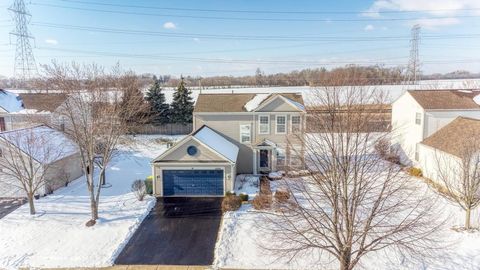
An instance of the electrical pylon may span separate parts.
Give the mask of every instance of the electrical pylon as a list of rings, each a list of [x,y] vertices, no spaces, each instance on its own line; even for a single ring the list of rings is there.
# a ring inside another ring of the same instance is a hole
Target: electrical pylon
[[[411,34],[410,47],[411,45],[409,62],[408,64],[406,76],[407,83],[412,84],[417,84],[419,78],[420,72],[419,48],[420,37],[420,33],[421,27],[417,24],[412,27],[411,32]]]

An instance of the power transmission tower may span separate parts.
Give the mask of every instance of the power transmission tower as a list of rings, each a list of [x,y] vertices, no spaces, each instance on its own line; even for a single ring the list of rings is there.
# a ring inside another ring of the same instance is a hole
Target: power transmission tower
[[[14,0],[13,4],[8,10],[12,12],[15,25],[15,29],[10,34],[16,37],[16,47],[14,67],[14,76],[17,82],[16,86],[23,85],[25,84],[26,80],[30,79],[37,74],[37,68],[29,39],[34,39],[30,33],[27,26],[30,21],[31,15],[26,8],[24,0]]]
[[[420,33],[421,27],[417,24],[412,27],[411,32],[411,36],[410,45],[411,47],[410,52],[410,56],[408,65],[407,70],[407,83],[412,84],[416,84],[418,80],[420,73],[419,47],[420,37]]]

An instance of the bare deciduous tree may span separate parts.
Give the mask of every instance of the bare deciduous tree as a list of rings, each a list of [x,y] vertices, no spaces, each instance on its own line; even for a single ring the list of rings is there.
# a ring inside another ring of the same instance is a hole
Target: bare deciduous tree
[[[61,158],[64,155],[63,146],[67,147],[69,146],[49,143],[52,140],[60,140],[59,136],[55,136],[55,131],[45,127],[39,127],[37,128],[30,128],[10,131],[0,134],[1,147],[0,168],[0,180],[3,184],[23,191],[27,198],[30,209],[30,214],[34,215],[36,212],[34,204],[34,196],[38,194],[42,189],[47,190],[49,183],[47,182],[50,169],[54,166],[53,162]]]
[[[451,142],[457,145],[457,156],[453,156],[442,152],[436,151],[435,155],[436,163],[436,168],[438,171],[438,178],[447,191],[442,193],[450,200],[459,205],[459,207],[465,211],[465,229],[471,229],[471,211],[477,207],[480,203],[480,131],[473,128],[465,131],[469,139],[457,142]]]
[[[262,226],[266,233],[272,236],[268,243],[261,246],[281,257],[290,259],[316,251],[328,258],[336,260],[342,270],[353,270],[365,255],[390,248],[399,249],[414,255],[423,254],[437,241],[433,233],[443,224],[433,210],[434,200],[417,184],[404,174],[398,165],[385,161],[375,153],[375,146],[379,141],[389,140],[389,134],[373,132],[369,126],[374,113],[368,106],[386,106],[387,101],[383,93],[372,88],[360,86],[339,87],[333,82],[330,87],[320,88],[309,94],[310,102],[322,107],[321,113],[310,115],[307,124],[307,130],[314,130],[318,133],[309,133],[297,139],[303,140],[305,148],[305,164],[310,175],[299,181],[288,180],[283,183],[290,189],[292,196],[286,203],[277,203],[276,211],[264,213],[265,222]]]
[[[147,106],[139,89],[136,76],[129,72],[122,72],[117,66],[109,73],[105,72],[103,68],[94,64],[88,65],[79,65],[74,63],[70,65],[54,63],[49,66],[45,66],[46,79],[55,89],[68,95],[67,99],[59,110],[59,114],[65,119],[64,132],[74,141],[78,144],[91,204],[91,219],[89,224],[93,224],[98,217],[98,210],[101,190],[106,168],[117,152],[117,146],[121,137],[129,133],[135,125],[143,120]]]

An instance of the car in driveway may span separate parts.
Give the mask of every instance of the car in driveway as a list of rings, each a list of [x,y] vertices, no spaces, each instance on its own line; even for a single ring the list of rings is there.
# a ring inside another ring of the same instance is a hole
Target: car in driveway
[[[214,251],[222,215],[221,207],[222,197],[164,197],[157,199],[157,204],[146,217],[115,261],[119,265],[130,264],[155,265],[153,264],[168,265],[212,265],[214,257]]]

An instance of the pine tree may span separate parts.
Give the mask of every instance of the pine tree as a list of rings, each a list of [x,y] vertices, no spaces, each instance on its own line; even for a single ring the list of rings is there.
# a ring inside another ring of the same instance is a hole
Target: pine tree
[[[153,119],[152,119],[155,124],[165,124],[170,122],[170,110],[169,106],[166,102],[164,93],[162,91],[159,80],[154,76],[154,83],[147,92],[146,99],[149,103],[153,114]]]
[[[192,122],[193,104],[193,99],[191,95],[191,91],[187,88],[183,77],[181,77],[181,80],[173,97],[173,101],[171,105],[172,118],[172,122],[177,123],[186,124]]]

